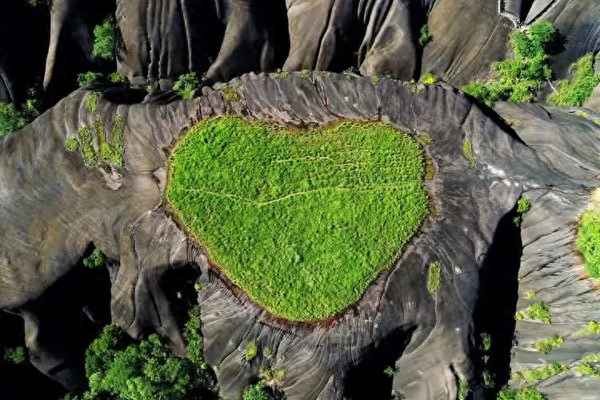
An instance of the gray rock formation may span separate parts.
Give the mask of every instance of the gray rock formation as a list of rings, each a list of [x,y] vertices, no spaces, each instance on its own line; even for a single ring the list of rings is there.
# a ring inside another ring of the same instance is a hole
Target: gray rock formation
[[[548,170],[558,170],[570,176],[572,182],[567,185],[533,188],[525,193],[532,203],[532,209],[525,214],[521,228],[523,248],[518,275],[519,280],[517,310],[522,310],[533,303],[541,301],[549,306],[552,318],[552,324],[546,324],[536,321],[516,321],[515,345],[511,359],[511,369],[513,373],[525,369],[540,367],[551,362],[563,363],[572,369],[539,383],[540,390],[551,399],[596,399],[600,390],[600,380],[577,376],[572,370],[586,354],[600,352],[600,343],[598,336],[583,336],[577,333],[591,320],[600,321],[600,313],[597,306],[598,296],[595,283],[585,276],[582,259],[574,245],[579,217],[590,205],[592,191],[600,186],[600,126],[592,121],[600,116],[574,109],[566,110],[536,106],[518,106],[500,103],[495,109],[518,133],[520,138],[532,148],[548,166]],[[533,349],[534,342],[556,336],[564,336],[565,344],[547,355]]]
[[[472,316],[485,294],[478,292],[480,277],[501,219],[510,212],[521,192],[534,193],[574,192],[579,206],[598,171],[597,148],[582,145],[596,133],[585,135],[569,163],[551,154],[558,147],[540,142],[527,147],[455,90],[444,86],[416,86],[385,79],[377,84],[358,76],[316,73],[311,76],[292,74],[283,79],[251,74],[229,83],[241,96],[239,101],[227,102],[220,91],[206,88],[199,99],[165,105],[116,105],[101,100],[95,115],[84,108],[85,92],[76,92],[27,127],[0,140],[0,218],[3,222],[3,239],[0,243],[0,308],[18,311],[30,325],[27,344],[37,358],[36,367],[68,386],[77,385],[81,370],[71,365],[65,353],[43,344],[42,338],[53,328],[41,320],[43,313],[32,306],[74,268],[92,242],[117,263],[111,268],[111,319],[136,337],[153,330],[169,338],[178,351],[184,351],[177,319],[174,277],[196,271],[205,285],[199,294],[206,358],[216,369],[223,398],[234,398],[251,382],[266,359],[262,352],[250,364],[241,361],[245,344],[255,340],[261,350],[272,349],[271,364],[288,372],[281,388],[289,399],[329,399],[358,398],[379,389],[382,397],[392,392],[413,399],[455,399],[459,379],[473,382],[473,390],[478,393],[474,338],[477,323]],[[376,280],[358,304],[333,321],[317,325],[292,324],[272,318],[211,269],[205,254],[177,227],[164,207],[165,170],[169,147],[189,127],[205,118],[229,114],[295,125],[326,124],[342,118],[388,121],[399,129],[415,134],[426,131],[433,140],[426,150],[434,165],[435,177],[427,182],[435,212],[395,266]],[[125,166],[115,186],[113,177],[97,168],[86,168],[79,154],[64,151],[65,140],[100,117],[108,127],[117,114],[125,118]],[[562,127],[538,109],[515,108],[518,121]],[[437,260],[442,266],[442,284],[437,294],[430,294],[426,287],[428,265]],[[475,156],[473,168],[463,154],[464,141],[470,142]],[[381,381],[383,368],[395,365],[393,382]],[[590,125],[575,116],[565,116],[569,122]],[[525,234],[530,223],[528,218],[524,224]],[[374,383],[365,386],[365,376]],[[560,140],[559,133],[549,142]],[[523,257],[527,266],[527,247]]]

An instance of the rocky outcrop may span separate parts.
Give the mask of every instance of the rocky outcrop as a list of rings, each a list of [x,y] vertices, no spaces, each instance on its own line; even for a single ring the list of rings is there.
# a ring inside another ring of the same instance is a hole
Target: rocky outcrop
[[[523,247],[519,269],[515,271],[518,282],[518,300],[512,312],[522,310],[534,303],[543,302],[549,306],[552,324],[545,324],[538,321],[516,321],[515,342],[510,366],[513,373],[527,369],[541,367],[551,362],[561,362],[568,368],[565,372],[541,381],[538,387],[551,399],[595,399],[600,389],[600,380],[577,376],[573,369],[586,354],[600,352],[600,346],[597,335],[580,335],[581,329],[591,320],[600,320],[597,304],[598,296],[596,284],[585,275],[582,260],[575,246],[579,216],[590,206],[592,191],[600,186],[600,126],[593,122],[598,116],[582,110],[568,110],[544,107],[536,105],[522,106],[499,104],[495,109],[518,133],[520,138],[532,148],[548,166],[548,170],[559,170],[571,177],[572,184],[533,188],[525,193],[532,203],[531,210],[525,214],[521,228]],[[565,339],[564,344],[547,355],[534,350],[533,343],[557,335]],[[515,384],[523,384],[515,380]]]
[[[76,386],[80,372],[65,352],[44,344],[43,338],[55,334],[42,317],[50,314],[45,296],[73,271],[92,243],[110,257],[111,318],[136,338],[152,330],[169,338],[177,351],[183,351],[177,309],[184,283],[199,274],[204,287],[199,293],[206,360],[216,368],[222,396],[233,399],[257,377],[260,367],[268,364],[287,371],[280,387],[290,399],[328,399],[357,398],[378,389],[384,398],[392,392],[409,398],[454,399],[459,381],[470,381],[477,393],[474,313],[480,302],[479,278],[501,222],[523,191],[578,190],[591,179],[587,148],[575,156],[586,166],[576,175],[577,164],[562,162],[536,146],[526,147],[508,126],[504,128],[455,90],[444,85],[422,86],[384,79],[376,84],[359,76],[318,73],[309,75],[297,73],[286,77],[249,74],[229,84],[240,95],[228,103],[220,91],[204,87],[202,96],[190,102],[177,102],[166,105],[118,105],[102,100],[94,114],[84,108],[86,92],[77,91],[26,128],[0,141],[0,218],[3,222],[3,239],[0,243],[0,308],[15,310],[29,322],[27,345],[38,356],[36,366],[65,385]],[[339,119],[384,120],[413,135],[427,133],[433,142],[425,147],[436,174],[427,184],[432,200],[432,216],[393,267],[378,278],[355,306],[334,320],[312,325],[288,323],[272,318],[211,268],[204,252],[178,228],[166,209],[163,198],[169,149],[185,129],[206,118],[228,114],[298,126],[330,123]],[[99,168],[86,168],[80,155],[64,150],[65,140],[100,117],[108,127],[117,114],[125,119],[125,168],[108,173]],[[432,262],[439,262],[443,271],[439,292],[427,292],[427,271]],[[252,340],[260,349],[258,357],[248,363],[241,361],[244,348]],[[390,365],[396,367],[393,380],[385,380],[382,370]],[[366,378],[375,385],[357,384],[357,377]],[[543,122],[543,115],[527,118]],[[75,310],[84,303],[73,302]]]

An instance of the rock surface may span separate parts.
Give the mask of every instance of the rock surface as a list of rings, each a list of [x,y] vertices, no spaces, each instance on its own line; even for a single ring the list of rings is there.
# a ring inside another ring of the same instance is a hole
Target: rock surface
[[[413,85],[385,79],[375,84],[369,79],[352,75],[294,73],[286,77],[249,74],[228,84],[239,94],[239,99],[228,103],[220,91],[205,87],[202,96],[190,102],[176,102],[165,105],[118,105],[101,100],[95,113],[85,110],[85,92],[77,91],[26,128],[0,140],[0,213],[4,240],[0,241],[0,308],[18,311],[30,325],[27,345],[36,356],[38,368],[69,387],[78,386],[81,369],[73,365],[68,352],[44,345],[43,337],[54,334],[42,317],[50,311],[34,307],[70,273],[93,243],[115,262],[111,269],[111,318],[136,338],[152,330],[170,338],[177,351],[184,351],[176,307],[183,278],[199,274],[205,288],[199,292],[206,360],[216,369],[223,398],[234,398],[257,377],[261,364],[287,370],[281,388],[289,399],[326,399],[361,398],[379,389],[382,399],[392,392],[410,399],[454,399],[459,380],[472,381],[474,393],[478,394],[474,313],[486,295],[478,291],[482,270],[488,264],[500,222],[509,214],[522,192],[550,199],[537,202],[523,223],[523,266],[535,269],[536,254],[559,251],[555,241],[536,240],[536,220],[543,220],[542,230],[560,226],[562,219],[574,218],[599,175],[597,128],[587,119],[534,106],[497,109],[530,147],[526,146],[508,125],[488,116],[457,91],[444,85]],[[314,325],[290,324],[270,317],[214,271],[205,255],[178,227],[166,211],[163,195],[167,157],[173,142],[198,121],[227,113],[296,126],[326,124],[341,118],[386,121],[411,134],[428,133],[433,143],[425,147],[436,172],[427,184],[435,212],[392,269],[378,277],[361,301],[337,319]],[[115,187],[99,169],[86,168],[79,153],[65,152],[64,140],[100,117],[108,127],[117,114],[125,118],[125,167],[120,176],[121,185]],[[433,261],[443,266],[440,290],[432,295],[427,289],[427,269]],[[551,224],[552,199],[567,193],[569,212],[560,213],[561,221]],[[564,126],[579,126],[577,143],[563,151]],[[243,349],[254,340],[261,351],[251,363],[242,362]],[[395,366],[394,380],[386,380],[381,371],[388,366]],[[466,142],[473,148],[474,160],[462,154]],[[514,367],[529,362],[516,357]],[[538,279],[533,283],[552,285],[551,281]],[[267,347],[273,352],[269,359],[262,354]],[[549,134],[539,138],[540,129]]]

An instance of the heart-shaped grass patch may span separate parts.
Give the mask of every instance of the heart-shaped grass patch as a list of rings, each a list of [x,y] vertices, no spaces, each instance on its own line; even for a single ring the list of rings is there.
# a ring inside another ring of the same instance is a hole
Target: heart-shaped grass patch
[[[229,279],[246,292],[252,300],[278,317],[296,321],[312,321],[332,317],[357,301],[380,272],[390,266],[420,226],[428,213],[428,196],[423,184],[424,165],[422,149],[412,138],[383,123],[343,122],[331,127],[304,131],[293,130],[231,117],[223,117],[202,122],[190,131],[176,146],[171,156],[167,199],[178,219],[207,251],[209,257]]]

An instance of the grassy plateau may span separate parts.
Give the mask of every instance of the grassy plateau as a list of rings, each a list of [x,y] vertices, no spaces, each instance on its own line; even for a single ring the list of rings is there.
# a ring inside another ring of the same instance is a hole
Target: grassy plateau
[[[276,316],[294,321],[313,321],[333,317],[357,301],[379,273],[390,267],[401,251],[417,232],[428,213],[428,197],[423,181],[425,165],[422,147],[410,137],[383,123],[342,122],[332,127],[309,130],[295,130],[224,116],[202,122],[188,132],[175,147],[171,156],[167,200],[173,212],[187,230],[207,251],[210,258],[230,280],[246,292],[252,300]]]

